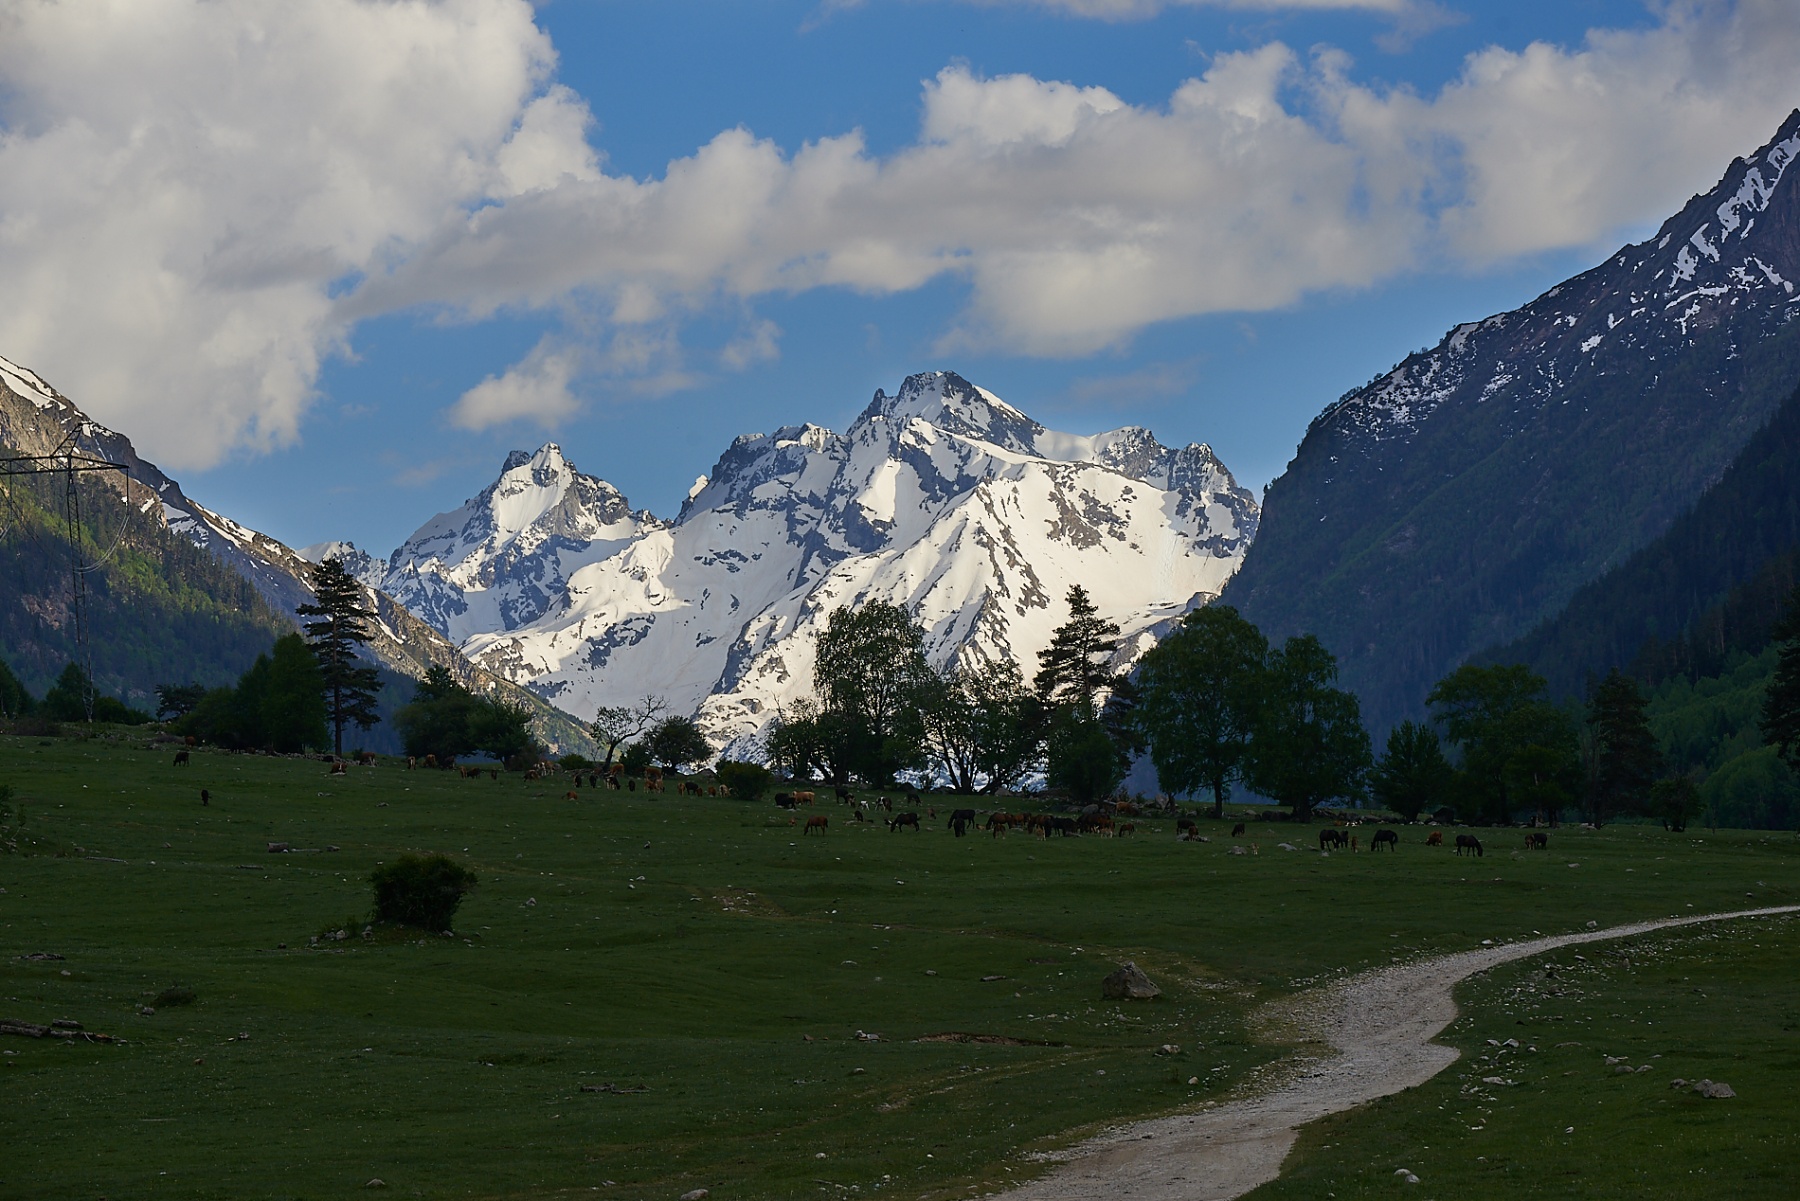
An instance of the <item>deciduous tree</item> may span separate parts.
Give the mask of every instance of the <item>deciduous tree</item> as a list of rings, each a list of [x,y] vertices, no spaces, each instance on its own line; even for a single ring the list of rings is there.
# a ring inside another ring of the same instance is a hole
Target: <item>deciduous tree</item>
[[[1446,799],[1454,780],[1454,770],[1443,753],[1440,737],[1432,726],[1405,720],[1390,732],[1383,754],[1371,773],[1370,781],[1374,801],[1409,821],[1415,821],[1421,811]]]
[[[1314,807],[1335,799],[1356,799],[1362,797],[1371,756],[1368,735],[1361,721],[1359,700],[1352,694],[1336,687],[1337,669],[1335,659],[1313,635],[1294,636],[1271,655],[1263,678],[1256,726],[1247,761],[1247,782],[1257,791],[1291,806],[1296,820],[1308,820]]]
[[[1132,720],[1146,742],[1162,788],[1175,795],[1207,790],[1213,794],[1215,816],[1221,816],[1233,782],[1241,779],[1254,730],[1268,647],[1262,633],[1230,606],[1211,605],[1187,613],[1180,626],[1143,656],[1136,677],[1136,700]]]

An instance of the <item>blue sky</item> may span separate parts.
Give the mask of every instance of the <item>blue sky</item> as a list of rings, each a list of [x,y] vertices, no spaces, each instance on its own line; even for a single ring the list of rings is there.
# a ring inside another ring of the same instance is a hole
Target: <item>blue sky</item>
[[[32,367],[183,480],[197,499],[295,545],[341,536],[383,555],[426,519],[490,483],[508,449],[558,440],[576,464],[665,516],[736,434],[809,421],[843,429],[872,395],[918,370],[953,368],[1055,427],[1083,433],[1140,423],[1169,443],[1209,441],[1242,482],[1257,489],[1278,474],[1321,407],[1461,322],[1513,307],[1646,231],[1765,139],[1800,98],[1800,11],[1779,0],[1724,2],[1389,0],[866,0],[856,3],[449,0],[441,4],[152,0],[41,9],[0,1],[17,23],[20,52],[0,69],[0,256],[14,310],[0,316],[0,353]]]

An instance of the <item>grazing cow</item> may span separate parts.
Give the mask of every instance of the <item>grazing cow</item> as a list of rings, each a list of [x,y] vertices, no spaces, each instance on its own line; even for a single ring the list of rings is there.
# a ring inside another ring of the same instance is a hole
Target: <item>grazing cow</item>
[[[209,806],[210,802],[210,794],[208,790],[204,788],[200,790],[200,798],[203,806]]]
[[[573,790],[565,792],[564,799],[572,801],[579,800],[579,793]]]
[[[792,809],[797,805],[792,792],[777,792],[774,797],[774,802],[778,808],[787,809]]]
[[[663,773],[659,768],[651,767],[646,767],[644,771],[644,783],[646,792],[661,792],[663,788]]]
[[[1237,822],[1234,826],[1231,832],[1231,837],[1235,838],[1243,836],[1246,830],[1245,822]]]
[[[916,787],[909,785],[906,788],[906,799],[909,804],[916,805],[922,803],[922,798],[920,793]]]
[[[1434,830],[1428,836],[1426,840],[1426,845],[1432,847],[1440,847],[1443,842],[1443,832]]]
[[[1479,839],[1471,835],[1457,835],[1455,842],[1455,853],[1460,856],[1466,850],[1478,857],[1483,857],[1483,848]]]
[[[1319,838],[1319,845],[1321,852],[1331,848],[1343,848],[1349,845],[1349,836],[1339,829],[1329,827],[1320,831]]]
[[[1119,825],[1117,829],[1117,833],[1119,837],[1135,834],[1135,824],[1130,822],[1126,822]]]
[[[190,763],[190,752],[184,749],[177,752],[174,757],[173,766],[188,766]]]
[[[424,767],[430,769],[435,769],[438,765],[437,757],[433,754],[426,754],[424,761]]]
[[[377,757],[375,753],[365,751],[360,754],[358,758],[359,764],[363,766],[375,766],[377,762]]]
[[[499,777],[499,768],[490,768],[489,771],[490,779],[497,781]]]
[[[956,809],[950,816],[948,824],[956,837],[960,838],[964,836],[966,827],[976,822],[976,812],[973,808]]]
[[[406,761],[407,765],[406,770],[411,771],[416,769],[417,765],[416,757],[408,755]]]
[[[1064,837],[1077,836],[1080,832],[1076,819],[1070,818],[1057,817],[1048,819],[1043,835],[1047,838],[1052,831]]]
[[[1177,840],[1186,840],[1197,839],[1198,835],[1196,822],[1190,818],[1181,818],[1176,821]]]
[[[1385,845],[1391,850],[1397,850],[1397,833],[1390,829],[1383,829],[1376,832],[1371,841],[1371,851],[1377,851]]]
[[[803,834],[811,834],[816,832],[822,835],[827,832],[828,818],[822,814],[808,818],[803,829]]]
[[[1526,849],[1534,849],[1547,850],[1548,836],[1546,832],[1534,832],[1526,833],[1525,840]]]
[[[535,782],[539,777],[539,773],[536,768],[526,769],[523,779],[527,782]]]
[[[850,803],[853,799],[854,794],[851,789],[843,785],[839,785],[834,788],[835,795],[839,803],[846,804]]]
[[[888,823],[891,832],[897,832],[900,828],[909,827],[922,832],[918,813],[909,811],[898,814]]]

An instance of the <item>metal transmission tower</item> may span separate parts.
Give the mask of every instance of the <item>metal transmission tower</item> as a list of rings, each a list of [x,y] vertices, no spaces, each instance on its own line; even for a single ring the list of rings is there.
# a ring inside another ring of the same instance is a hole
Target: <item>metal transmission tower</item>
[[[76,434],[72,431],[49,454],[0,457],[0,482],[6,483],[10,503],[12,480],[24,477],[61,476],[63,517],[70,558],[70,608],[76,655],[84,676],[82,697],[85,719],[92,723],[95,703],[91,649],[88,638],[86,607],[86,575],[100,568],[111,558],[125,532],[123,519],[120,524],[119,537],[105,555],[85,563],[82,552],[83,532],[79,484],[82,475],[112,471],[121,473],[126,509],[130,512],[131,479],[127,465],[81,451],[76,445]]]

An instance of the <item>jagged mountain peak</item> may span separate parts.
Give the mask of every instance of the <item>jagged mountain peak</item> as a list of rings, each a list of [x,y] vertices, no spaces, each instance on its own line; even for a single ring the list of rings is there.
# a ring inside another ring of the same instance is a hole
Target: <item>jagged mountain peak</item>
[[[1131,634],[1133,654],[1187,609],[1217,593],[1256,530],[1258,505],[1203,445],[1171,450],[1137,426],[1090,436],[1051,432],[1012,405],[950,371],[910,375],[892,397],[882,390],[842,434],[808,422],[734,438],[709,473],[696,479],[675,522],[644,518],[630,539],[460,544],[462,559],[430,562],[396,551],[387,586],[492,669],[580,712],[656,692],[739,753],[782,704],[810,690],[814,639],[837,605],[878,597],[904,604],[928,626],[928,646],[937,658],[1014,656],[1029,666],[1061,617],[1060,600],[1077,581]]]

